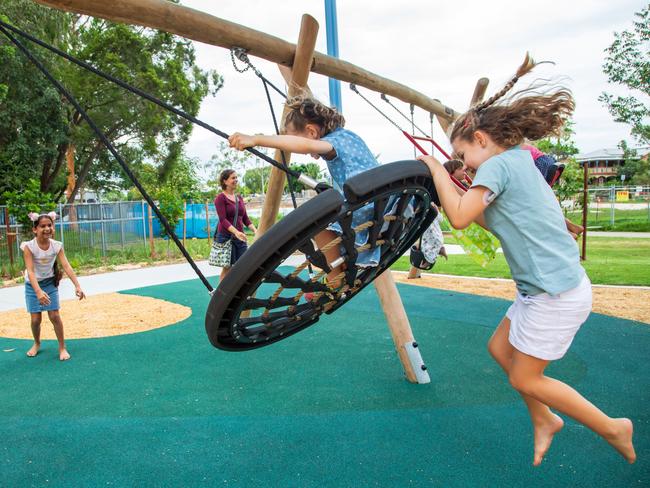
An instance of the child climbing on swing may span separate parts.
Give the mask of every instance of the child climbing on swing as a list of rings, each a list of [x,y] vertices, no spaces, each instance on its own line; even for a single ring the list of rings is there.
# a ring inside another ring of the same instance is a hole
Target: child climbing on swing
[[[516,298],[489,341],[488,350],[507,375],[511,385],[520,394],[528,409],[534,430],[534,465],[540,465],[554,437],[564,427],[564,422],[552,409],[571,417],[600,435],[631,464],[637,457],[632,443],[633,425],[629,419],[609,417],[568,385],[544,374],[549,362],[563,358],[575,335],[590,313],[592,301],[591,284],[580,263],[577,247],[566,229],[562,210],[550,187],[532,163],[531,153],[519,146],[525,139],[536,140],[557,132],[574,110],[574,101],[570,92],[562,88],[540,95],[528,95],[524,92],[496,104],[523,75],[532,70],[535,64],[528,56],[513,79],[500,91],[484,102],[477,105],[456,120],[450,139],[455,152],[476,174],[470,189],[462,196],[458,194],[443,165],[431,156],[420,157],[429,167],[445,212],[453,228],[464,228],[475,220],[490,229],[499,239],[517,288]]]
[[[76,294],[80,300],[85,297],[76,276],[65,255],[62,243],[53,239],[56,214],[51,212],[47,214],[30,213],[29,216],[33,223],[33,231],[35,238],[29,241],[21,243],[26,267],[25,276],[25,291],[26,307],[31,319],[31,327],[34,343],[27,353],[28,357],[35,357],[39,352],[41,344],[40,336],[41,330],[42,312],[46,311],[53,326],[58,343],[59,353],[59,358],[62,362],[71,358],[65,346],[63,325],[60,312],[58,288],[60,277],[57,260],[59,260],[63,269],[75,286]]]
[[[284,135],[248,135],[240,133],[232,134],[229,139],[230,146],[241,150],[255,146],[261,146],[299,154],[309,154],[316,159],[323,157],[333,180],[334,188],[342,192],[342,187],[347,179],[377,166],[377,161],[362,139],[356,133],[344,128],[345,118],[334,109],[326,106],[315,99],[307,96],[297,96],[286,101],[289,110],[284,121]],[[342,233],[339,223],[334,223],[325,230],[316,235],[314,239],[320,250]],[[380,249],[376,247],[359,253],[356,263],[360,267],[377,266],[380,256]],[[352,228],[373,218],[373,206],[369,205],[356,211],[353,216]],[[341,285],[340,271],[341,267],[337,266],[328,275],[328,287],[337,288]],[[339,246],[332,246],[324,252],[329,263],[337,261],[340,256]],[[363,230],[356,233],[355,246],[359,247],[367,243],[369,231]]]

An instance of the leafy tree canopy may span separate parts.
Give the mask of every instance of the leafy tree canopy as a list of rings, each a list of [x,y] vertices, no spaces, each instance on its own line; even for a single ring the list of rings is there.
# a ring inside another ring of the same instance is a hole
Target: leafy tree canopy
[[[641,144],[650,144],[650,4],[635,14],[636,19],[631,30],[614,33],[615,40],[606,50],[607,55],[603,67],[604,72],[608,77],[610,83],[622,86],[629,90],[629,96],[616,96],[604,92],[599,98],[608,108],[615,121],[632,125],[631,133]]]
[[[70,200],[82,186],[101,191],[116,187],[127,188],[131,186],[116,163],[72,106],[66,102],[31,64],[8,40],[3,38],[0,42],[0,122],[0,171],[8,176],[0,181],[0,192],[21,187],[30,178],[39,178],[41,190],[60,197],[66,184],[65,154],[73,147],[76,152],[76,185]],[[56,11],[27,0],[3,0],[0,11],[5,20],[108,73],[120,78],[193,115],[197,114],[203,98],[221,88],[222,80],[216,72],[200,70],[195,63],[195,52],[191,42],[164,32]],[[26,45],[73,94],[133,169],[137,171],[146,161],[155,167],[158,181],[164,183],[182,158],[182,149],[189,137],[192,127],[180,118],[96,76],[25,41]]]

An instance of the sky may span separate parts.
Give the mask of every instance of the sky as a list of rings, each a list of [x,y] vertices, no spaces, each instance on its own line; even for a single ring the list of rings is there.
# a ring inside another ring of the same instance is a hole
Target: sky
[[[390,2],[383,0],[338,0],[337,5],[339,46],[339,57],[360,67],[415,89],[461,112],[466,110],[477,80],[482,76],[490,79],[486,97],[495,92],[512,76],[528,50],[537,61],[549,60],[555,63],[541,65],[519,82],[522,86],[539,78],[559,79],[572,90],[576,101],[574,140],[581,153],[615,147],[622,138],[631,141],[629,126],[615,122],[598,98],[603,91],[625,95],[625,90],[608,83],[602,69],[606,49],[614,41],[614,33],[633,27],[634,14],[647,4],[639,0],[508,1],[494,0],[487,2],[460,0],[449,2],[414,0],[407,2]],[[196,42],[197,64],[204,69],[214,69],[224,77],[224,87],[213,97],[205,98],[198,117],[226,132],[273,133],[273,126],[262,84],[252,72],[238,73],[232,67],[229,50]],[[297,41],[301,18],[304,12],[314,17],[321,25],[315,50],[327,53],[324,0],[284,0],[280,2],[257,0],[224,0],[218,1],[180,0],[184,5],[280,38],[293,43]],[[413,158],[413,148],[400,132],[342,83],[342,105],[347,127],[360,135],[382,163]],[[219,138],[197,126],[186,149],[188,155],[206,161],[217,152]],[[252,56],[252,63],[279,87],[285,86],[276,65]],[[312,73],[308,84],[318,99],[329,104],[327,77]],[[364,94],[403,127],[409,124],[375,93],[361,88]],[[428,132],[430,126],[428,113],[416,108],[415,119],[417,125]],[[433,137],[447,149],[449,145],[437,123]],[[408,105],[392,97],[393,102],[406,114],[409,110]],[[275,98],[276,112],[281,113],[281,98]]]

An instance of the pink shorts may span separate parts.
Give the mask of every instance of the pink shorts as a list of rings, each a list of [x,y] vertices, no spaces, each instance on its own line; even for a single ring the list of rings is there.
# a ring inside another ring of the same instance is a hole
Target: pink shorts
[[[524,296],[518,293],[515,300],[506,313],[511,322],[509,336],[509,341],[518,351],[543,360],[554,360],[562,358],[570,346],[575,335],[590,313],[592,305],[592,296],[591,283],[586,275],[577,287],[557,295],[552,296],[546,293],[533,296]]]

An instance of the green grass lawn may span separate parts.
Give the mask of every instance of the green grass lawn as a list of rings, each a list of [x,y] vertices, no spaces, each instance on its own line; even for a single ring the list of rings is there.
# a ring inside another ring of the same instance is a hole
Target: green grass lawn
[[[639,285],[650,286],[650,239],[631,238],[588,237],[587,259],[583,264],[594,284]],[[155,239],[156,257],[149,256],[149,248],[140,243],[123,249],[109,250],[104,257],[98,249],[95,253],[65,252],[76,272],[81,275],[88,274],[100,267],[107,271],[124,264],[159,264],[184,260],[180,252],[173,243],[163,239]],[[468,255],[450,255],[448,262],[440,257],[432,271],[436,273],[466,276],[510,278],[510,272],[503,256],[499,253],[496,259],[485,268],[480,267]],[[185,244],[191,256],[197,260],[208,259],[210,242],[205,239],[188,239]],[[2,275],[7,279],[10,274],[15,277],[20,275],[24,267],[20,258],[12,271],[2,266],[0,273],[0,286],[4,285]],[[407,257],[401,257],[391,269],[407,271],[410,265]],[[449,244],[456,243],[452,237],[445,237],[445,242]],[[250,234],[248,242],[253,242]]]
[[[587,237],[587,260],[582,263],[594,284],[628,285],[639,285],[650,286],[650,239],[636,238],[627,239],[603,237]],[[468,255],[450,255],[448,261],[443,258],[439,258],[431,272],[442,274],[497,278],[510,278],[511,276],[503,254],[499,253],[496,259],[485,268],[480,267]],[[408,257],[402,257],[393,265],[392,269],[406,271],[410,268]],[[455,243],[452,238],[445,238],[445,242],[449,244]]]
[[[609,206],[602,206],[598,209],[592,205],[589,208],[587,219],[587,223],[588,227],[596,227],[600,230],[609,231],[634,231],[645,232],[650,231],[650,208],[630,210],[614,209],[614,223],[611,222],[611,210]],[[566,217],[577,224],[582,224],[582,211],[567,212]]]

